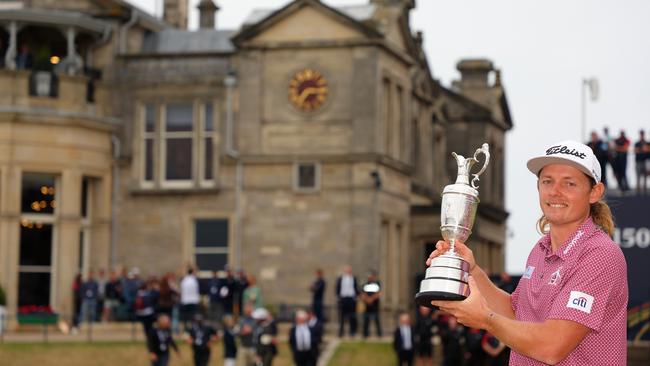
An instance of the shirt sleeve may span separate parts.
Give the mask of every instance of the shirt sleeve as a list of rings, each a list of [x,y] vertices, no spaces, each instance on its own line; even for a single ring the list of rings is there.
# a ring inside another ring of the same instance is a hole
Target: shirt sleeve
[[[626,270],[625,260],[622,253],[618,247],[597,247],[584,253],[581,259],[574,264],[573,271],[564,281],[552,305],[548,318],[574,321],[590,328],[595,331],[599,331],[606,313],[607,307],[611,303],[610,299],[619,295],[623,288],[625,288]]]

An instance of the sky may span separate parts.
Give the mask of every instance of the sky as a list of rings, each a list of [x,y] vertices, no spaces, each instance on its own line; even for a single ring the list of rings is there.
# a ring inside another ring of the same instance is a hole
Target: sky
[[[522,274],[528,253],[539,237],[534,224],[541,213],[537,198],[536,177],[526,170],[526,161],[531,157],[540,154],[552,143],[568,139],[581,140],[581,98],[584,79],[596,78],[600,86],[597,100],[586,99],[586,131],[596,130],[600,132],[605,125],[616,135],[624,128],[630,140],[638,140],[638,129],[650,130],[650,24],[647,20],[650,13],[650,0],[549,0],[543,1],[521,0],[416,0],[417,7],[411,14],[411,28],[424,32],[424,46],[434,77],[447,86],[460,77],[455,65],[462,58],[489,58],[502,72],[502,82],[506,89],[514,124],[506,139],[506,207],[510,214],[507,225],[506,271]],[[217,0],[220,10],[217,16],[217,28],[237,29],[253,8],[277,8],[287,4],[288,0]],[[146,10],[161,13],[162,0],[127,0]],[[197,28],[198,14],[195,8],[200,0],[190,0],[190,29]],[[368,0],[323,0],[327,5],[367,4]],[[628,163],[628,177],[632,177],[634,166]]]

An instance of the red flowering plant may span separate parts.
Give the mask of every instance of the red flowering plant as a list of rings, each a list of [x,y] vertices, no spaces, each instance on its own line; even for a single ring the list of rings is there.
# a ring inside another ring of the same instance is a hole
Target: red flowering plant
[[[20,324],[55,324],[58,320],[58,314],[55,313],[49,305],[27,305],[18,307],[18,320]]]

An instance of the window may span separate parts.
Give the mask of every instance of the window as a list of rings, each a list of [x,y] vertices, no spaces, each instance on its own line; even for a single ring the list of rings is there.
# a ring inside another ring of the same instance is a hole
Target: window
[[[201,271],[211,271],[222,270],[228,262],[229,222],[227,219],[196,219],[194,222],[194,244],[195,262]]]
[[[294,188],[298,190],[311,191],[320,189],[320,165],[316,163],[297,163],[294,169],[295,173],[294,174],[295,177],[294,182]]]
[[[191,103],[177,103],[175,104],[168,104],[165,109],[165,121],[163,153],[165,157],[165,161],[163,168],[165,180],[170,181],[190,181],[192,178],[192,166],[193,120],[193,108]]]
[[[22,177],[21,207],[19,253],[19,291],[18,306],[33,305],[50,305],[50,292],[52,265],[53,241],[55,228],[54,224],[56,207],[56,191],[55,187],[56,177],[50,174],[30,173],[24,173]]]
[[[213,146],[215,133],[214,110],[212,103],[185,102],[173,102],[165,104],[151,103],[144,105],[141,126],[141,151],[140,156],[142,169],[140,173],[142,187],[147,188],[159,187],[172,188],[189,188],[197,186],[209,187],[214,185],[215,167],[214,150]]]

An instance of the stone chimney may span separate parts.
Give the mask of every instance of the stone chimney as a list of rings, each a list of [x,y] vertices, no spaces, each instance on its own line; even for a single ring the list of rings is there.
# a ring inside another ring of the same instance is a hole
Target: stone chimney
[[[461,74],[461,79],[458,85],[463,89],[472,89],[481,88],[485,89],[488,88],[488,79],[489,75],[494,69],[492,62],[486,59],[466,59],[461,61],[456,65]]]
[[[219,8],[212,0],[201,0],[197,7],[199,10],[199,29],[214,29],[216,24],[215,23],[215,16]]]
[[[180,29],[187,29],[188,19],[188,0],[164,0],[163,20],[170,25]]]

